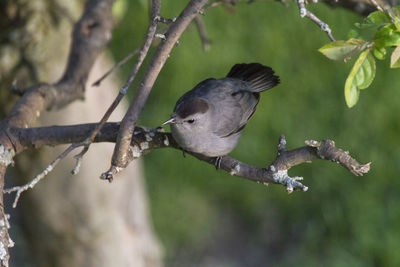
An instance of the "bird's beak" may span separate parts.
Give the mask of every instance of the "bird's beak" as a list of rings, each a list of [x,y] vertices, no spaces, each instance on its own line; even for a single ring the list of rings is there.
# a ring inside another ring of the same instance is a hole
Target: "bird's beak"
[[[166,121],[161,125],[172,124],[176,123],[176,121],[175,117],[172,117],[168,120]]]

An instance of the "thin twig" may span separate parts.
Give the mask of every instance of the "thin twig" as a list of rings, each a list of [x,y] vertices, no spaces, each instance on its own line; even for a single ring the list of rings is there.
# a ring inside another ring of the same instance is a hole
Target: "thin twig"
[[[217,0],[215,1],[210,3],[204,6],[204,8],[200,10],[199,14],[203,14],[205,10],[210,9],[216,7],[220,5],[229,5],[233,6],[233,5],[242,0]]]
[[[198,16],[197,15],[194,19],[195,24],[197,28],[201,41],[203,50],[207,52],[210,48],[211,41],[207,38],[205,28],[203,23],[200,17]]]
[[[16,186],[8,189],[4,189],[2,193],[7,193],[9,194],[16,191],[16,195],[13,204],[13,208],[16,208],[18,202],[22,192],[23,192],[34,187],[37,183],[50,173],[60,161],[64,158],[72,151],[76,148],[80,146],[81,145],[76,144],[72,144],[58,156],[47,166],[45,170],[44,170],[33,178],[32,180],[24,185],[20,186]]]
[[[140,84],[136,91],[128,110],[122,121],[117,140],[114,150],[110,170],[104,173],[105,178],[112,178],[111,176],[129,164],[129,160],[128,153],[134,130],[137,121],[147,99],[153,86],[173,47],[175,46],[178,39],[193,19],[207,2],[209,0],[191,0],[184,9],[174,23],[172,23],[165,35],[168,38],[160,44],[146,71]]]
[[[203,15],[206,9],[207,10],[221,5],[233,7],[234,6],[238,3],[243,2],[248,4],[252,4],[256,2],[259,2],[264,1],[262,0],[216,0],[204,6],[204,8],[199,11],[199,14]],[[286,5],[285,0],[282,0],[280,1]],[[271,0],[263,0],[265,1],[269,1]]]
[[[210,9],[223,4],[226,2],[222,0],[217,0],[219,1],[215,1],[207,5],[202,9],[199,12],[199,14],[203,15],[205,10]]]
[[[96,81],[91,85],[93,86],[100,86],[101,83],[107,76],[130,60],[132,57],[136,55],[139,51],[138,48],[130,53],[124,58],[120,61],[118,62],[109,70]]]
[[[163,23],[168,25],[176,21],[176,17],[170,18],[172,19],[162,17],[160,16],[159,18],[159,22]]]
[[[128,89],[135,78],[137,73],[141,66],[147,54],[155,35],[161,7],[161,0],[152,0],[151,9],[150,21],[145,38],[140,50],[137,61],[124,85],[120,90],[121,94],[126,94]]]
[[[331,41],[333,42],[336,40],[335,39],[332,34],[329,25],[320,20],[318,17],[308,10],[306,9],[305,4],[305,0],[296,0],[299,8],[300,16],[302,18],[306,17],[308,18],[315,23],[320,27],[322,31],[326,32],[326,33]]]
[[[150,20],[146,35],[139,52],[137,60],[127,80],[123,86],[120,90],[119,93],[114,101],[108,109],[101,120],[98,125],[89,138],[91,143],[95,137],[108,119],[114,110],[118,105],[122,99],[126,94],[128,89],[135,78],[147,54],[155,35],[159,16],[161,5],[161,0],[152,0],[152,6]]]
[[[84,146],[81,152],[74,156],[74,157],[76,161],[75,165],[71,172],[71,174],[75,175],[79,172],[82,161],[83,155],[87,152],[89,148],[87,144],[84,144]]]
[[[376,0],[370,0],[370,2],[371,2],[373,6],[375,6],[377,10],[382,11],[384,11],[384,9],[378,4]]]
[[[135,78],[147,54],[155,35],[161,6],[161,0],[152,0],[152,6],[149,25],[146,34],[145,38],[139,51],[138,52],[138,57],[136,62],[127,80],[123,86],[120,90],[117,96],[109,107],[96,127],[85,142],[86,143],[84,148],[79,154],[75,156],[76,161],[76,165],[72,171],[73,174],[75,174],[79,171],[79,167],[83,156],[87,152],[90,145],[94,140],[97,135],[109,118],[122,99],[126,94],[128,89]]]

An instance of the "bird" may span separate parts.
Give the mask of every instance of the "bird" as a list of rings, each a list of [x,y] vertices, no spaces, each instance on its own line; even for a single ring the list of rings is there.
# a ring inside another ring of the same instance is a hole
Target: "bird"
[[[221,161],[221,157],[226,155],[232,151],[236,146],[242,131],[255,111],[260,98],[260,93],[276,86],[280,83],[279,77],[275,75],[271,67],[265,66],[259,63],[241,63],[233,66],[225,77],[220,79],[210,78],[203,81],[198,84],[192,89],[181,96],[176,103],[172,114],[168,120],[163,123],[163,125],[170,125],[172,135],[175,140],[183,151],[196,153],[215,158],[215,164],[218,170]]]

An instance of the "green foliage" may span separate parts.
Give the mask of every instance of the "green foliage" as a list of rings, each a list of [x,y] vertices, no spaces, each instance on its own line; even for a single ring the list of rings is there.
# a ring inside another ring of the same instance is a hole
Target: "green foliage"
[[[379,11],[377,11],[370,13],[364,20],[362,23],[355,23],[355,26],[361,29],[371,28],[374,27],[379,27],[388,24],[392,23],[391,22],[390,18],[387,13]]]
[[[368,87],[372,82],[375,76],[376,67],[375,65],[375,61],[373,57],[370,53],[369,49],[362,52],[356,61],[346,81],[345,86],[345,96],[346,104],[350,107],[354,106],[357,103],[359,95],[359,91]]]
[[[347,60],[356,54],[361,53],[355,63],[345,82],[344,94],[346,103],[349,108],[353,107],[358,101],[360,90],[368,87],[374,79],[376,70],[374,57],[370,54],[371,48],[375,57],[379,60],[384,60],[388,49],[395,47],[391,55],[390,68],[396,68],[400,67],[400,18],[399,14],[400,10],[400,6],[384,11],[376,11],[368,15],[363,22],[354,25],[361,30],[369,29],[373,29],[374,35],[369,41],[358,31],[353,29],[349,32],[347,41],[337,41],[326,44],[319,49],[320,52],[330,59],[335,60]]]
[[[387,51],[386,48],[382,47],[381,48],[375,47],[374,47],[373,51],[374,55],[377,59],[381,60],[385,59]]]
[[[352,38],[346,41],[337,41],[329,43],[320,48],[319,51],[323,54],[330,59],[335,60],[346,60],[350,58],[355,54],[363,50],[367,47],[368,43],[362,40]]]
[[[394,24],[391,24],[384,26],[377,31],[373,40],[374,44],[377,48],[387,47],[396,46],[400,45],[400,31],[398,31]]]

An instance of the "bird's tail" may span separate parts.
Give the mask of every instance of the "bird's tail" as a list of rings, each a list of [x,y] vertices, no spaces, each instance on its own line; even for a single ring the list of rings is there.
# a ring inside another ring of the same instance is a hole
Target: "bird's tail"
[[[251,84],[252,92],[261,92],[269,89],[279,84],[279,77],[274,75],[274,71],[270,67],[264,66],[258,63],[251,63],[247,64],[243,63],[241,64],[237,64],[233,66],[227,75],[227,77],[239,79],[247,82]]]

